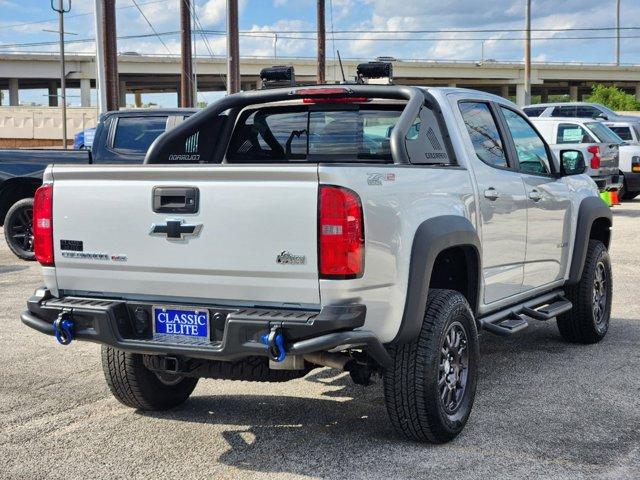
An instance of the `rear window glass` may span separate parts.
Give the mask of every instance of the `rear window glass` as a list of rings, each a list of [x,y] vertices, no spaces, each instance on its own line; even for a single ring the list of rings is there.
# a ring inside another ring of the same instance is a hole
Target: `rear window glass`
[[[622,139],[626,141],[631,141],[634,139],[633,138],[630,127],[622,127],[610,126],[609,128],[615,133]]]
[[[608,127],[601,123],[597,122],[591,122],[584,125],[598,138],[600,142],[609,143],[616,143],[618,144],[623,143],[623,140],[612,131]]]
[[[113,149],[126,150],[132,152],[146,152],[155,139],[166,130],[167,116],[154,116],[148,117],[122,117],[118,119],[113,144]]]
[[[227,161],[231,163],[268,163],[318,161],[371,161],[388,162],[392,161],[390,149],[390,135],[401,113],[401,105],[397,108],[378,108],[374,107],[318,110],[296,107],[276,107],[244,112],[241,116],[232,137],[227,154]]]
[[[547,107],[528,107],[523,109],[524,113],[529,117],[539,117],[546,108]]]

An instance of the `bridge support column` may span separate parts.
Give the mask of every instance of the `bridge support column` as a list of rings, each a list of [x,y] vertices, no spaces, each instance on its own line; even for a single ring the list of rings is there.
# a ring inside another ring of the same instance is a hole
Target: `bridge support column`
[[[142,106],[142,102],[141,93],[140,91],[136,91],[134,92],[135,104],[136,108],[141,108]]]
[[[549,93],[547,89],[543,89],[541,95],[541,103],[548,103],[549,99]]]
[[[516,102],[517,106],[521,107],[525,106],[526,102],[525,97],[525,85],[523,84],[517,84],[516,87]]]
[[[9,106],[19,106],[19,84],[17,78],[9,78]]]
[[[56,107],[59,105],[58,98],[58,92],[57,81],[52,79],[49,83],[48,88],[48,105],[51,107]]]
[[[509,98],[509,94],[510,90],[509,85],[502,85],[500,91],[500,95],[504,98]]]
[[[456,82],[448,82],[447,86],[451,88],[456,88],[457,86]]]
[[[81,107],[91,107],[91,83],[90,79],[86,79],[82,78],[84,79],[80,79],[80,87]]]
[[[119,87],[119,91],[120,101],[119,99],[120,108],[125,108],[126,106],[126,82],[124,81],[120,81]]]
[[[640,83],[635,85],[635,97],[637,101],[640,101]]]
[[[579,101],[578,86],[573,86],[573,85],[569,87],[569,92],[571,101],[575,102]]]

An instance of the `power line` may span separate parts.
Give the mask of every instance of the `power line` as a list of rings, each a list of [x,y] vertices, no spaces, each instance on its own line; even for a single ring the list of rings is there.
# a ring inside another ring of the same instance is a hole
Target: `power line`
[[[137,9],[151,29],[155,35],[165,48],[168,52],[169,54],[173,53],[171,51],[162,38],[158,33],[150,21],[144,13],[136,1],[137,0],[131,0]]]
[[[359,41],[400,42],[456,42],[479,41],[523,41],[525,37],[496,37],[498,38],[476,37],[418,38],[387,38],[365,37],[338,37],[334,41]],[[535,41],[570,40],[605,40],[618,38],[614,35],[608,35],[606,36],[585,36],[563,37],[531,37]],[[172,36],[179,35],[180,31],[156,32],[149,34],[141,34],[118,36],[118,40],[126,40],[165,36]],[[0,44],[0,48],[5,49],[10,48],[33,47],[54,45],[58,43],[54,41],[43,41],[41,42],[36,42],[5,44]],[[293,40],[308,41],[316,41],[318,37],[312,36],[302,36],[280,35],[279,33],[278,38]],[[240,36],[247,38],[265,38],[272,39],[273,36],[261,32],[241,33]],[[66,44],[74,44],[91,43],[96,40],[92,38],[66,40]],[[202,35],[206,34],[213,35],[225,35],[225,33],[202,29],[196,30],[196,32]],[[621,40],[632,39],[639,39],[640,35],[629,35],[625,36],[620,36]],[[211,57],[215,56],[211,50],[210,53]]]
[[[27,26],[53,22],[56,21],[53,19],[48,19],[44,20],[39,20],[27,22],[6,25],[0,24],[0,28],[6,29],[17,28]],[[78,14],[66,15],[66,19],[75,18],[88,16],[92,16],[95,14],[92,12]],[[146,2],[138,4],[141,6],[152,4],[163,3],[167,0],[151,0]],[[116,7],[116,9],[121,10],[125,9],[134,8],[133,4],[125,6]]]

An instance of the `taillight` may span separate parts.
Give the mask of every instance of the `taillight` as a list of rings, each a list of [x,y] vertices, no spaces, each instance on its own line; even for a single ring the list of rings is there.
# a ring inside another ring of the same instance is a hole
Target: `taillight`
[[[599,169],[601,164],[600,151],[599,147],[594,145],[595,146],[589,146],[588,148],[588,152],[592,154],[592,157],[590,161],[590,167],[593,169]]]
[[[636,173],[640,173],[640,157],[635,156],[633,157],[632,158],[632,169],[631,167],[632,172]]]
[[[53,227],[52,223],[53,209],[53,186],[50,184],[46,184],[37,189],[34,197],[33,218],[34,250],[37,261],[44,266],[50,266],[54,265],[53,239]]]
[[[319,266],[320,278],[331,279],[350,279],[362,276],[364,267],[364,228],[362,207],[359,196],[351,190],[342,187],[330,186],[320,186],[318,211],[319,219],[318,231],[319,255]]]

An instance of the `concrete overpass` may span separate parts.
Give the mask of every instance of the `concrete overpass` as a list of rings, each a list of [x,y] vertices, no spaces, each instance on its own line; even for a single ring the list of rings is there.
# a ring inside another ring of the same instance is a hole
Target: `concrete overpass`
[[[515,97],[518,104],[524,103],[524,64],[517,62],[478,62],[399,60],[394,62],[395,83],[417,85],[453,85],[489,91],[507,97]],[[532,94],[541,96],[543,102],[550,94],[567,94],[576,101],[589,92],[594,83],[614,85],[634,94],[640,101],[640,65],[585,64],[577,63],[534,63],[532,67]],[[3,103],[18,106],[20,89],[49,89],[49,106],[56,106],[59,70],[59,56],[52,54],[0,54],[0,89],[8,90],[9,94]],[[119,59],[122,105],[125,93],[179,92],[180,59],[176,56],[155,56],[132,54],[120,54]],[[294,65],[298,83],[311,84],[315,82],[316,63],[314,59],[302,58],[248,58],[241,59],[241,82],[243,89],[253,89],[258,85],[260,69],[277,64]],[[67,58],[67,87],[81,89],[81,106],[89,108],[91,101],[90,89],[95,87],[95,59],[93,55],[69,54]],[[198,91],[225,90],[226,58],[199,57],[196,62]],[[327,63],[327,78],[329,82],[339,81],[340,69],[330,58]],[[355,75],[356,65],[364,60],[343,60],[345,73],[350,80]]]

